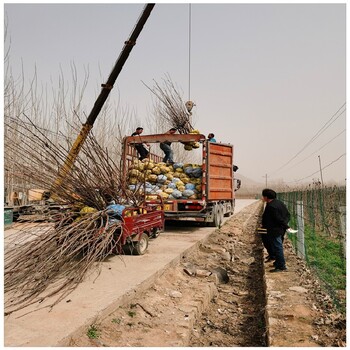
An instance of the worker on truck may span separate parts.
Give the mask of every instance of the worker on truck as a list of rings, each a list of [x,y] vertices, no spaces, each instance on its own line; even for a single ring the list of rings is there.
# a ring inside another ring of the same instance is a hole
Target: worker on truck
[[[141,143],[138,143],[134,145],[139,155],[139,160],[143,161],[142,160],[148,157],[149,151],[146,147],[149,145]],[[136,130],[131,136],[140,136],[143,131],[143,128],[141,127],[137,127]]]
[[[207,137],[208,142],[216,142],[215,135],[213,133],[209,133]]]
[[[173,151],[171,148],[171,142],[167,141],[165,141],[160,143],[160,147],[163,151],[165,155],[163,159],[163,162],[170,164],[172,164],[174,163],[173,158]],[[170,130],[165,133],[166,134],[176,134],[174,133],[178,130],[175,128],[171,128]]]

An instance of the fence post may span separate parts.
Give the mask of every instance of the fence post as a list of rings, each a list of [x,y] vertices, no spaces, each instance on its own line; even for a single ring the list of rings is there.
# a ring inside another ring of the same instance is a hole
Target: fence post
[[[303,201],[297,201],[297,215],[298,225],[297,240],[296,245],[297,251],[297,255],[302,258],[305,259],[305,253],[304,234],[304,218],[303,205]]]
[[[339,206],[340,223],[341,235],[342,245],[343,251],[343,255],[346,260],[346,206]]]

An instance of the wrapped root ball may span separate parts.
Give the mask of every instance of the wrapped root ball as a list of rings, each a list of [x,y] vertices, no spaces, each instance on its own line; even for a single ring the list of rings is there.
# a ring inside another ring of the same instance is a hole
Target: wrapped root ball
[[[86,206],[84,207],[80,210],[80,214],[84,214],[97,212],[97,209],[90,207]]]
[[[156,165],[152,162],[148,162],[146,163],[145,164],[145,169],[150,169],[150,170],[154,168],[155,166]]]
[[[130,185],[128,186],[129,190],[131,190],[133,193],[136,189],[136,185]]]
[[[185,167],[184,165],[184,170],[185,174],[188,174],[186,175],[191,176],[191,174],[193,170],[192,166],[189,166]]]
[[[131,169],[129,172],[129,176],[132,177],[138,177],[140,173],[141,172],[136,169]]]
[[[196,129],[194,129],[190,131],[190,134],[200,134],[200,131]]]
[[[157,180],[159,183],[163,183],[167,180],[167,176],[166,176],[162,174],[160,174],[159,176],[158,174]]]
[[[171,183],[173,182],[170,183],[167,185],[169,189],[176,189],[177,188],[175,183]]]
[[[192,190],[188,190],[184,189],[186,190],[182,191],[182,195],[188,198],[189,197],[194,195],[194,191]]]
[[[194,170],[193,168],[192,175],[197,178],[198,178],[202,176],[202,169],[200,168],[195,168]]]
[[[162,172],[161,171],[159,167],[156,166],[152,168],[152,173],[158,175]]]
[[[200,185],[196,185],[195,189],[200,192],[202,190],[202,186]]]
[[[172,173],[173,173],[175,169],[174,168],[172,165],[169,165],[168,168],[169,168],[169,172]]]
[[[155,174],[150,174],[152,175],[148,175],[146,179],[150,182],[155,183],[157,180],[157,175]]]
[[[183,169],[181,168],[177,168],[174,173],[175,176],[179,177],[180,175],[180,174],[184,173]]]
[[[187,144],[184,146],[184,149],[187,151],[191,151],[193,149],[192,146],[193,145]]]
[[[179,186],[184,186],[184,183],[180,180],[176,182],[176,187],[179,188]]]
[[[156,192],[156,190],[160,189],[157,187],[157,189],[151,188],[153,187],[149,187],[145,189],[145,193],[148,194],[152,194]]]
[[[172,181],[174,177],[171,173],[167,173],[166,176],[168,180]]]
[[[161,168],[162,166],[166,166],[166,163],[164,162],[160,162],[156,164],[157,166]]]
[[[162,167],[161,165],[160,170],[162,174],[166,174],[170,172],[170,171],[169,167],[163,166]]]
[[[129,184],[131,185],[135,185],[139,182],[138,178],[134,177],[130,177],[128,181]]]
[[[200,147],[200,143],[198,142],[194,142],[192,145],[192,146],[194,149],[198,149]]]
[[[163,199],[167,199],[169,196],[169,194],[164,192],[161,192],[160,195]]]
[[[172,194],[174,190],[175,189],[169,188],[167,188],[164,192],[168,194]]]
[[[186,190],[190,190],[194,191],[196,187],[195,185],[191,183],[187,183],[185,186]]]
[[[179,185],[178,190],[182,192],[185,191],[185,186],[183,185],[181,186],[180,187]]]
[[[193,182],[197,185],[200,185],[202,182],[201,176],[200,178],[195,178],[195,182]]]
[[[190,178],[189,177],[185,175],[186,176],[180,177],[180,178],[183,183],[186,184],[190,182]]]
[[[155,195],[146,195],[146,200],[155,200],[159,198]]]
[[[172,197],[176,199],[181,198],[182,194],[179,190],[174,190],[171,195],[172,195]]]
[[[182,168],[183,167],[183,163],[182,163],[178,162],[180,163],[175,163],[172,165],[174,169]]]
[[[189,199],[193,199],[191,200],[195,199],[198,199],[198,197],[196,193],[191,196],[187,198]]]
[[[179,180],[180,182],[180,178],[179,178],[175,176],[174,177],[172,181],[172,182],[176,184]]]

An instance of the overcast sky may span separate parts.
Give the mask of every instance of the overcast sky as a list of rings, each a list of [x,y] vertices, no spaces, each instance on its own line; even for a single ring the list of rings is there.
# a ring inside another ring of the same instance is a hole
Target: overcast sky
[[[292,185],[294,181],[311,182],[313,178],[319,178],[319,154],[321,158],[324,181],[345,181],[345,124],[346,14],[345,4],[191,4],[191,98],[197,105],[194,110],[195,126],[204,134],[215,133],[217,141],[234,144],[236,161],[240,173],[258,182],[265,182],[265,173],[269,180],[282,179]],[[36,65],[39,81],[44,84],[58,78],[60,68],[69,77],[71,61],[75,63],[81,78],[87,66],[90,76],[85,98],[86,114],[89,114],[102,83],[106,80],[126,40],[131,32],[143,8],[142,4],[5,4],[4,9],[11,41],[10,61],[14,72],[20,72],[22,63],[28,80]],[[152,97],[141,81],[153,86],[153,79],[159,82],[167,73],[183,91],[185,102],[189,95],[189,4],[157,4],[143,30],[111,93],[111,97],[135,110],[141,122],[152,110]]]

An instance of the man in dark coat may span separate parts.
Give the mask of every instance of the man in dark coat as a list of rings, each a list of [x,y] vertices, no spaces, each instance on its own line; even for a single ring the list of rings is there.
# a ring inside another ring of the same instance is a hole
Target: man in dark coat
[[[263,201],[267,203],[262,218],[262,227],[266,229],[267,233],[263,239],[264,245],[268,252],[271,260],[275,259],[274,264],[275,268],[269,272],[278,272],[287,270],[283,250],[283,242],[285,233],[289,228],[288,223],[290,219],[290,214],[286,206],[280,200],[276,199],[276,192],[270,189],[264,189],[262,192]]]
[[[149,151],[146,149],[145,144],[141,143],[138,143],[134,144],[134,146],[136,149],[139,155],[139,160],[142,160],[148,157]],[[136,130],[131,136],[140,136],[143,131],[143,128],[141,127],[137,127]]]

